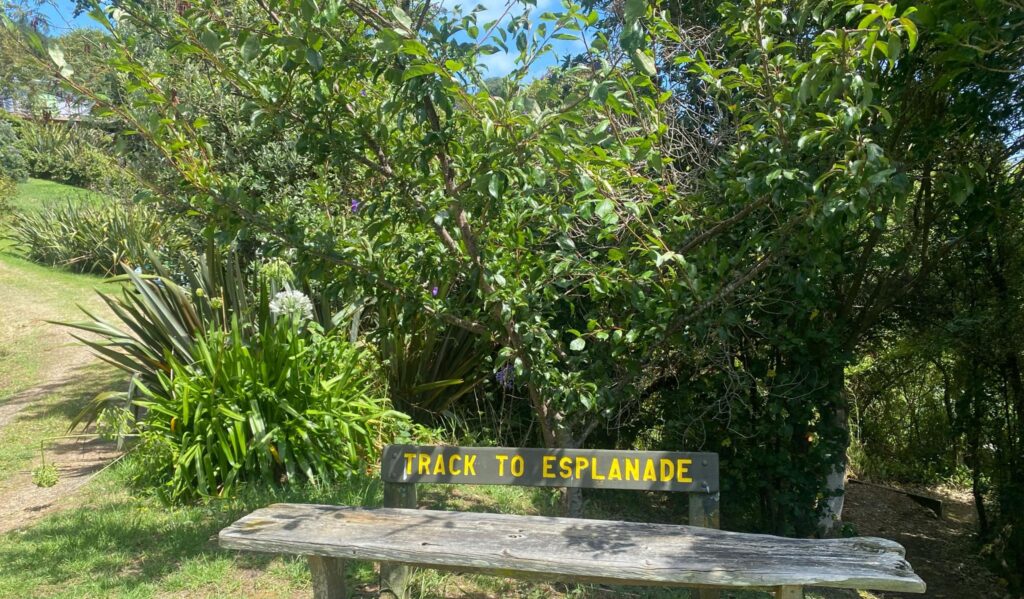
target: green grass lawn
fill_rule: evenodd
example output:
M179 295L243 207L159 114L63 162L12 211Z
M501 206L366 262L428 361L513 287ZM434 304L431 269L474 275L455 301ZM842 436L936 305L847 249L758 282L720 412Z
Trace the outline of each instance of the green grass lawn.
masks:
M33 211L55 203L69 201L79 203L98 204L108 201L108 197L100 193L47 180L29 178L26 182L17 184L17 194L10 203L15 211Z

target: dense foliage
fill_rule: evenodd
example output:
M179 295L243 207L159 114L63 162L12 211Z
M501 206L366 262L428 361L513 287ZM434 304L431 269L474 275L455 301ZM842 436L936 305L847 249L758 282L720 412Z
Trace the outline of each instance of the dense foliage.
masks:
M115 201L94 205L69 201L67 203L44 207L37 211L15 214L3 236L24 250L25 257L42 264L63 266L75 271L107 275L116 274L125 263L133 268L150 265L149 248L158 248L163 255L177 257L189 247L179 232L158 212L143 206Z
M18 136L12 124L6 121L0 120L0 176L15 182L23 182L29 176L28 164Z
M36 123L25 121L19 128L19 147L27 164L28 169L33 176L71 185L124 194L132 189L131 178L112 157L113 145L109 136L102 131L81 126L50 122Z
M138 451L150 466L145 483L155 486L167 500L178 501L212 495L230 495L241 481L325 483L368 467L377 460L381 446L395 435L405 416L389 410L374 353L349 341L343 329L327 331L315 321L313 304L302 292L286 289L274 292L285 280L275 279L283 270L264 267L256 276L244 276L236 263L212 251L196 270L186 270L188 290L168 279L130 272L121 279L129 284L118 296L103 296L120 322L118 326L98 317L68 326L100 337L82 340L102 358L132 375L129 391L102 393L77 419L77 423L96 421L112 434L141 436ZM154 262L159 272L165 272L161 262Z
M142 389L146 397L135 403L148 411L140 428L143 446L139 450L157 458L152 478L163 483L160 487L172 501L201 495L224 495L232 493L239 482L261 480L271 483L303 480L318 485L362 470L377 461L384 441L391 439L400 415L389 410L387 399L380 398L374 379L372 355L350 344L338 334L324 334L315 327L309 327L297 316L285 314L246 343L236 318L227 334L216 329L195 341L187 363L171 356L168 373L158 372L158 387Z
M904 479L970 481L983 534L1007 572L1024 570L1020 514L1024 384L1020 375L1021 153L1024 8L1013 2L938 3L772 2L587 2L544 13L513 3L497 21L484 23L480 11L418 2L240 0L170 12L131 1L92 14L107 27L105 63L118 73L116 85L86 80L51 40L9 20L25 56L137 137L138 164L154 201L214 243L232 247L244 269L282 259L317 298L319 317L378 348L394 404L423 422L456 421L459 435L494 430L493 442L715 450L723 456L726 525L791 534L827 533L840 516L848 453L862 474ZM500 52L513 60L510 74L493 78L487 60ZM189 350L173 357L204 386ZM480 414L500 414L501 426L485 424Z

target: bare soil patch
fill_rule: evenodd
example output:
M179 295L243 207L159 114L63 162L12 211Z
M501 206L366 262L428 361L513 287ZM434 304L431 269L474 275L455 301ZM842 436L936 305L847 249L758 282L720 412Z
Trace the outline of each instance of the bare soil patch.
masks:
M70 335L70 330L47 322L75 317L78 312L73 302L81 300L96 309L98 302L96 296L83 294L93 281L87 279L80 281L65 273L58 273L27 266L23 270L17 262L8 263L0 262L0 294L4 299L0 321L0 346L8 348L0 356L3 375L0 381L0 431L16 423L34 427L31 421L44 415L72 412L70 402L81 401L83 377L96 376L86 368L98 360ZM11 475L0 485L0 533L23 527L63 505L62 499L76 491L95 473L119 454L114 444L95 439L69 438L45 442L47 461L57 468L59 475L57 484L45 489L33 484L31 472L42 460L37 456L28 468ZM16 392L4 399L4 390ZM98 381L96 392L102 391L102 381ZM40 433L41 442L46 433Z
M1009 596L997 577L988 569L979 555L979 547L976 534L976 513L969 495L949 490L932 489L931 494L943 500L945 516L940 520L933 512L900 493L873 486L848 484L843 519L855 525L860 535L888 538L902 544L907 549L907 558L918 575L926 582L928 589L925 595L894 593L875 593L878 597L886 599L924 597L935 599L956 599L975 598L1000 599Z
M27 526L47 514L62 508L72 506L65 499L87 483L90 478L121 454L115 444L97 439L60 439L47 447L46 455L48 463L54 464L58 471L59 477L57 484L51 487L38 487L33 483L30 471L20 472L4 483L4 490L0 494L0 534Z

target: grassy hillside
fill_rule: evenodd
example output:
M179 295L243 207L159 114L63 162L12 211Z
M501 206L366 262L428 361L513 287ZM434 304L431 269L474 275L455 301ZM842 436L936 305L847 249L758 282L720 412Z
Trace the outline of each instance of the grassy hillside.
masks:
M14 211L33 211L49 204L68 201L79 203L97 204L107 200L107 196L100 193L63 184L45 180L29 178L26 182L17 184L17 194L11 203Z

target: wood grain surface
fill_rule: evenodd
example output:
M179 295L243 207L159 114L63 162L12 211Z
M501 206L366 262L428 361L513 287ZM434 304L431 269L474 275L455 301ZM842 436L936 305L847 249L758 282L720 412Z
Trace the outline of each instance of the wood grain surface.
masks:
M221 546L234 549L390 562L445 569L564 580L586 580L620 584L726 587L819 586L924 593L925 583L913 573L900 544L880 538L810 540L731 532L688 526L545 517L387 508L374 509L302 504L277 504L253 512L219 533Z

